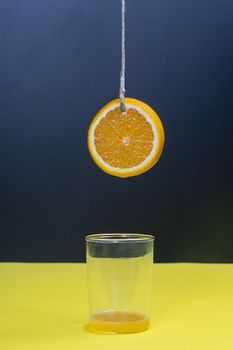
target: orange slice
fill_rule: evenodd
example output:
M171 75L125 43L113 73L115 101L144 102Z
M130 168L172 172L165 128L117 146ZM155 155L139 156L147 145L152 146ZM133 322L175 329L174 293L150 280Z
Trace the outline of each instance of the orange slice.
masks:
M93 159L97 166L107 173L112 175L124 178L138 175L145 172L155 165L159 159L163 150L164 140L164 130L161 122L156 112L145 103L135 99L127 98L125 100L126 111L122 112L119 107L119 99L113 100L101 109L94 118L89 128L88 135L88 148Z

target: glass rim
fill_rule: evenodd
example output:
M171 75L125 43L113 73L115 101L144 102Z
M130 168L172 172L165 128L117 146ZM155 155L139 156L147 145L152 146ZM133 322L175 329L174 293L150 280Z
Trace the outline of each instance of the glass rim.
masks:
M154 235L149 234L131 233L100 233L96 234L90 234L85 237L86 242L99 243L134 243L151 242L155 240L155 239Z

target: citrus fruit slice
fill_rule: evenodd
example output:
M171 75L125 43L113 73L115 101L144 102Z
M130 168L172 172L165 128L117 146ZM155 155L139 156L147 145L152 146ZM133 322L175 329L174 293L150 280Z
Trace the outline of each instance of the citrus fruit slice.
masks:
M97 166L107 173L112 175L124 178L138 175L145 172L155 165L159 159L163 149L164 141L164 130L161 122L155 111L145 103L135 99L129 98L125 98L125 105L126 109L123 113L119 106L119 99L113 100L101 109L94 118L89 128L88 135L88 148L93 159Z

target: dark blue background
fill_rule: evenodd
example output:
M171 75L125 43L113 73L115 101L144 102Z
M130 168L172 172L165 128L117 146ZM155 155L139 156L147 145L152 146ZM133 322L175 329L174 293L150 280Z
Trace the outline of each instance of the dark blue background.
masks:
M126 76L127 96L141 99L156 109L164 124L166 135L166 145L160 162L146 174L131 179L118 179L101 172L93 163L87 151L86 138L89 124L100 107L118 96L120 60L120 0L1 0L0 5L0 174L0 261L83 261L85 254L84 235L95 232L151 232L157 234L156 249L157 261L233 262L232 183L233 66L233 0L127 0L127 72Z

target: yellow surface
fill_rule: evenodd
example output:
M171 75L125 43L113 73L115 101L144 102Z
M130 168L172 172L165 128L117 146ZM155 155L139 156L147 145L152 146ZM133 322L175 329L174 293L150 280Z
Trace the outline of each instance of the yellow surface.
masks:
M7 350L87 350L91 349L96 350L142 349L147 350L233 350L233 265L175 264L155 264L154 269L152 324L149 330L142 333L122 335L106 335L90 333L85 329L88 317L86 279L86 268L84 264L28 264L0 263L0 350Z

